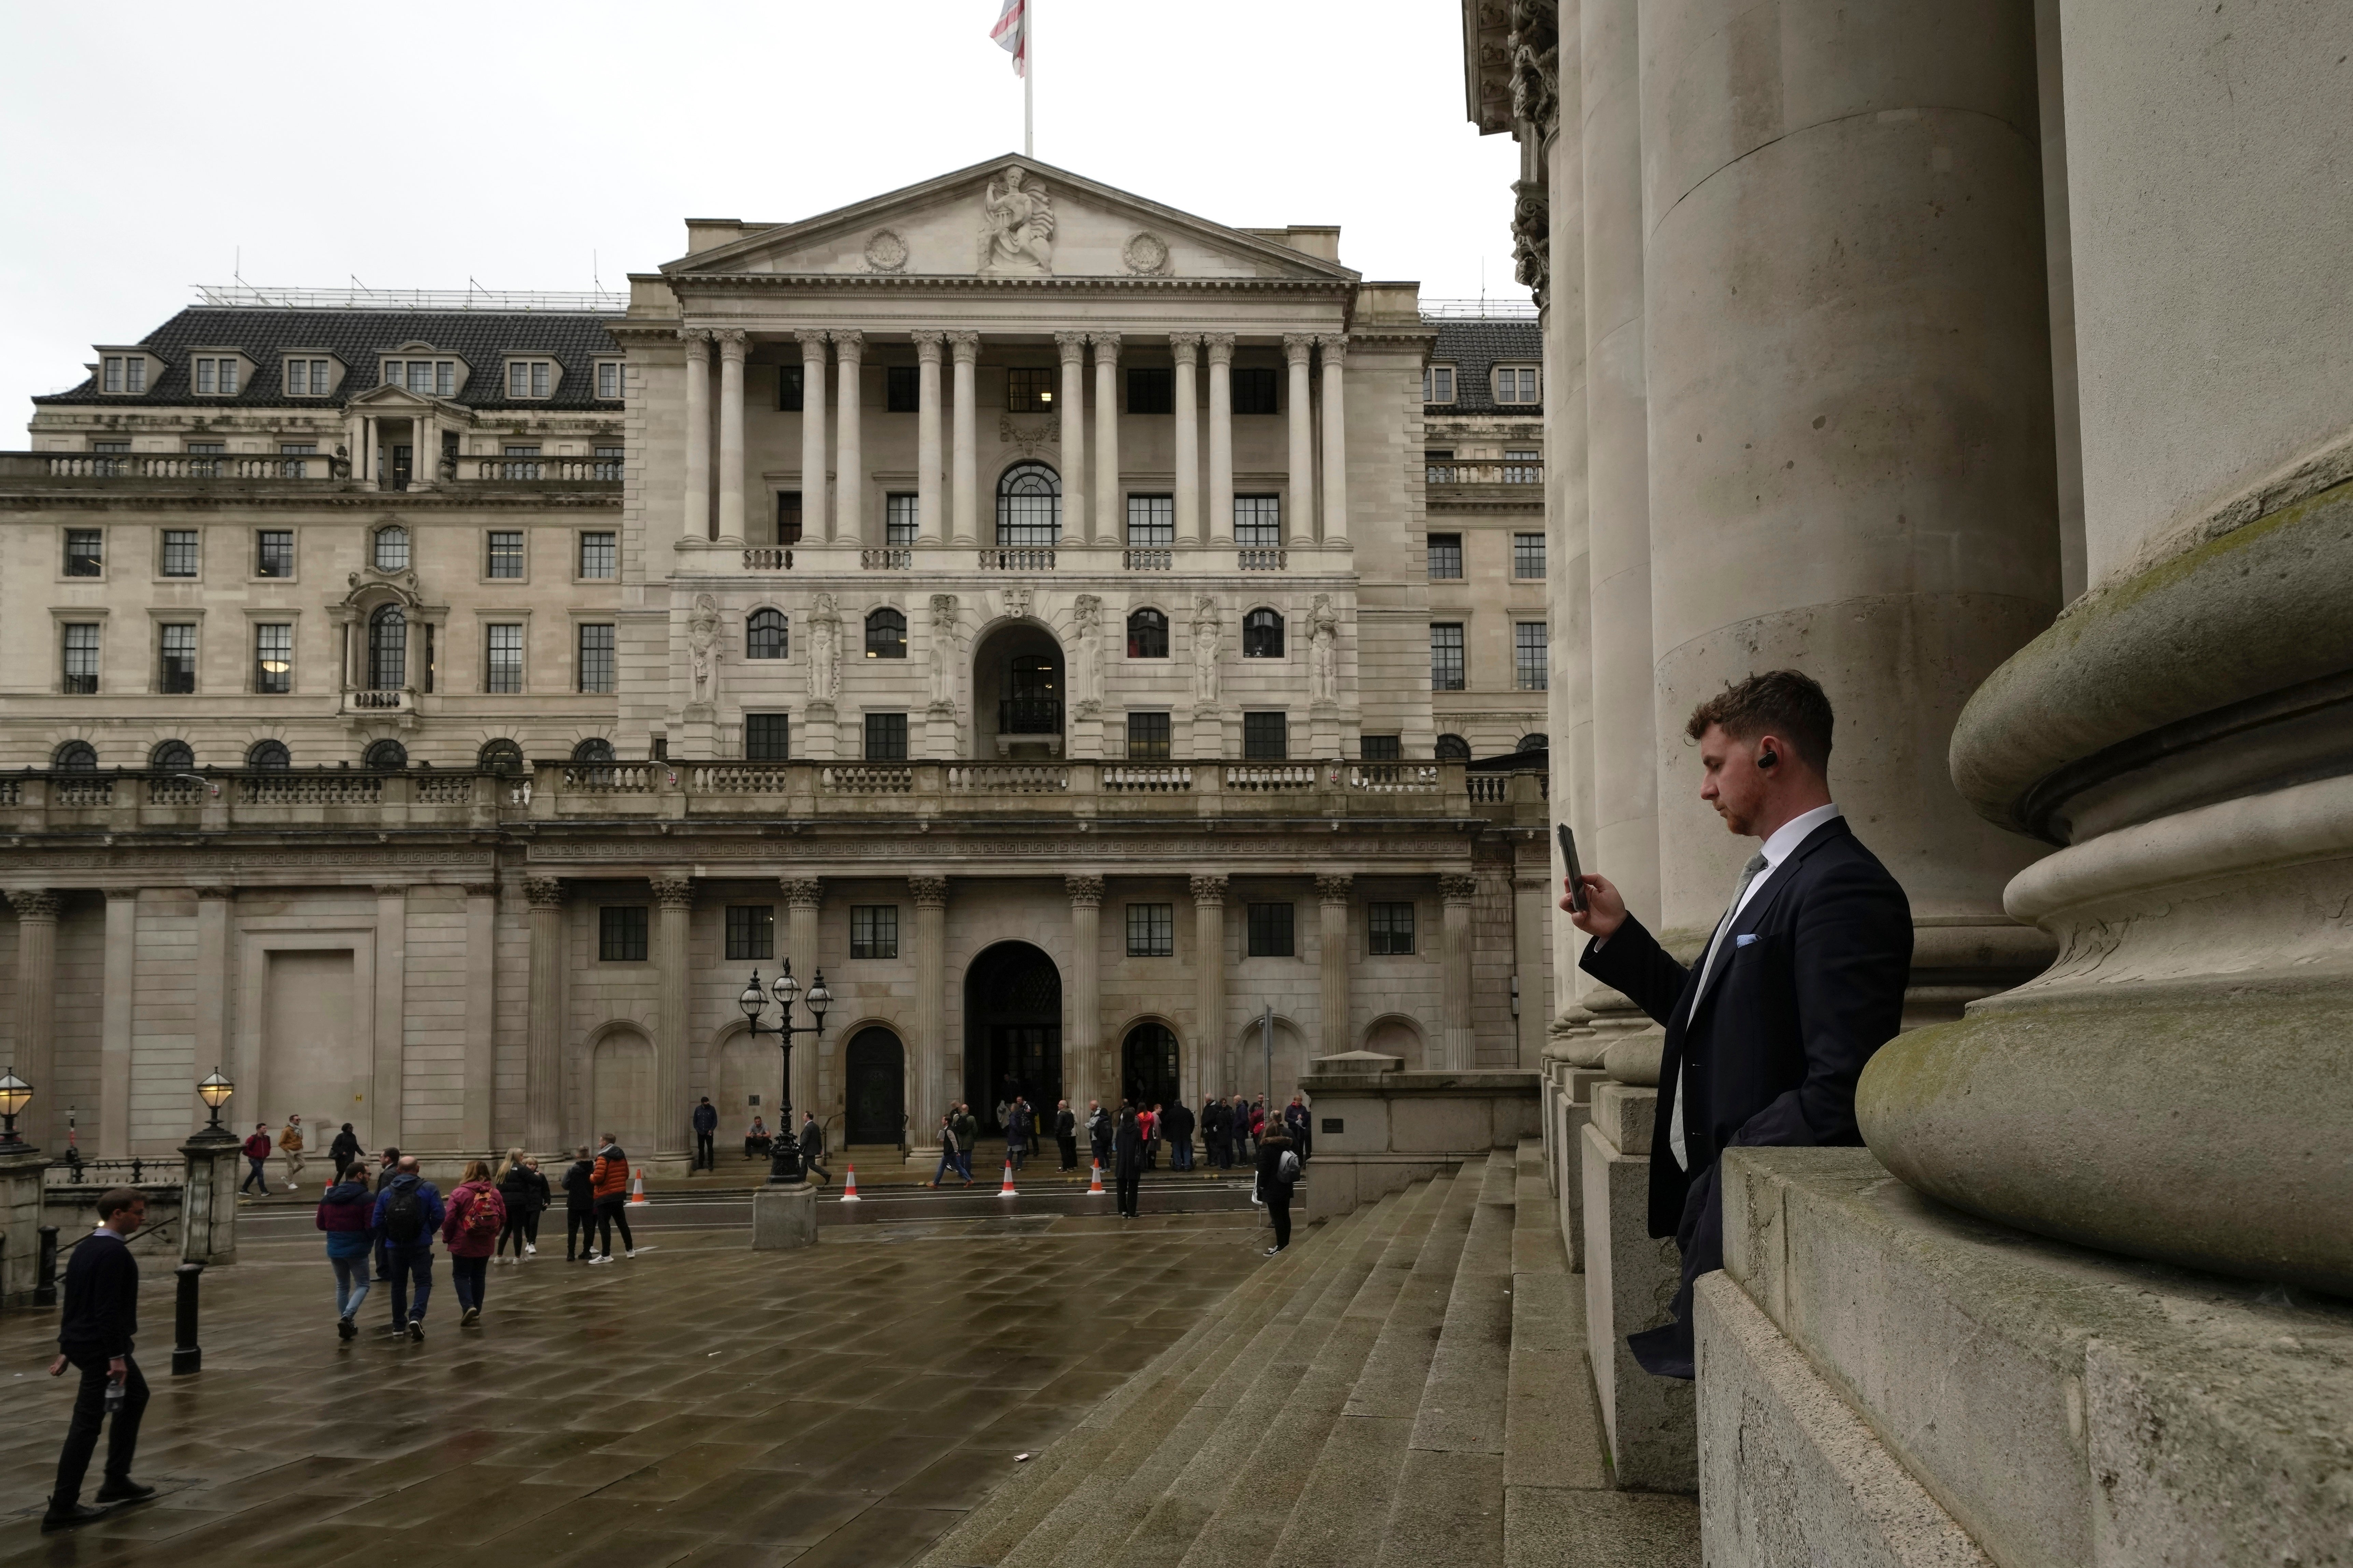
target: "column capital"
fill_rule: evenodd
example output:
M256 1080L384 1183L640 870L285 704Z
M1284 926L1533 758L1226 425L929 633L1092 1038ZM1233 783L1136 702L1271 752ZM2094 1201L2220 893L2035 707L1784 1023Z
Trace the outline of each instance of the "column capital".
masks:
M1314 879L1320 900L1325 904L1345 904L1350 900L1353 891L1354 874L1319 874Z
M373 890L378 898L406 897L409 889L406 884L386 882L373 884Z
M237 890L234 886L206 885L195 889L199 900L234 900L237 895Z
M861 330L831 330L827 336L835 346L838 358L854 362L861 358L864 339Z
M1054 336L1061 363L1067 365L1083 363L1084 353L1090 334L1077 331L1055 331Z
M786 878L780 879L780 886L788 906L794 909L816 910L821 903L822 884L818 879Z
M565 899L565 885L562 879L551 878L532 878L524 879L523 888L528 905L533 910L561 910Z
M917 909L944 909L947 903L948 879L945 876L915 876L908 879L910 893Z
M976 363L979 351L981 335L976 331L951 331L944 334L955 363L960 364Z
M1171 333L1167 340L1173 352L1179 363L1193 363L1202 341L1201 333Z
M59 915L62 899L58 890L46 889L21 889L8 890L5 896L20 921L55 922Z
M467 882L459 884L462 894L469 898L495 898L498 891L497 884L491 882Z
M1122 342L1122 335L1116 332L1097 332L1090 334L1090 342L1093 348L1098 364L1105 363L1116 363Z
M723 329L712 331L710 335L718 345L723 362L741 363L744 356L748 334L741 329Z
M1303 366L1309 362L1312 352L1318 340L1314 333L1286 333L1281 339L1289 364Z
M1067 875L1065 879L1066 892L1073 908L1097 908L1101 904L1104 889L1104 878L1094 875Z
M1230 365L1236 342L1236 335L1232 333L1207 333L1202 336L1208 351L1208 361L1211 366Z
M704 329L682 328L676 333L683 344L689 362L708 363L712 334Z
M1477 879L1470 874L1443 874L1439 879L1442 900L1449 905L1468 905L1474 900L1477 889Z
M1319 335L1316 340L1324 357L1324 363L1328 369L1344 363L1349 341L1346 333Z
M664 910L691 908L693 900L693 880L690 876L670 875L649 878L649 884L653 897Z
M793 335L801 346L804 359L823 360L828 335L825 330L814 328L794 329Z
M938 331L919 331L909 333L917 351L920 363L937 363L941 358L942 349L946 334Z
M1196 902L1222 905L1228 897L1229 878L1222 874L1196 874L1189 879L1190 895Z

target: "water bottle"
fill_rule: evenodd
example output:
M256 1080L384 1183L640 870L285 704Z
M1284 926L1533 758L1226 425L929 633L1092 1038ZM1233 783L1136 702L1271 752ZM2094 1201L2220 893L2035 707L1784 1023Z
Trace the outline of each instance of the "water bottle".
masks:
M106 1386L104 1396L104 1413L109 1418L119 1414L127 1396L126 1382L110 1379Z

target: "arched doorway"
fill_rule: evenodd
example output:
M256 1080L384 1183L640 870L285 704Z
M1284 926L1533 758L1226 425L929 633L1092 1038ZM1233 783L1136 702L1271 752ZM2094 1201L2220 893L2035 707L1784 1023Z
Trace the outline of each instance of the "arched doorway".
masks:
M860 1029L848 1043L845 1058L845 1142L850 1144L899 1144L905 1131L904 1053L901 1041L892 1030L878 1026Z
M1139 1024L1128 1032L1122 1049L1122 1097L1141 1110L1155 1104L1166 1106L1176 1103L1181 1096L1178 1042L1173 1031L1158 1021Z
M1064 664L1061 647L1050 631L1034 622L1018 621L999 625L979 639L974 653L974 691L976 752L983 755L1039 758L1061 754L1064 725Z
M1003 1131L995 1112L998 1100L1018 1091L1041 1113L1051 1110L1062 1094L1061 990L1058 969L1042 951L1024 942L1003 942L982 952L967 968L965 991L965 1063L964 1097L981 1123L992 1131Z
M632 1028L617 1028L596 1042L592 1054L591 1138L608 1131L615 1135L634 1163L650 1157L654 1151L653 1111L655 1094L655 1060L650 1041Z

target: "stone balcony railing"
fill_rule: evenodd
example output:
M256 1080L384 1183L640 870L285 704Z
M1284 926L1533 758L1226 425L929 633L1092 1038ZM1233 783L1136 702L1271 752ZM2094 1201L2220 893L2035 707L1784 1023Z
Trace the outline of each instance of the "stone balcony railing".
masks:
M159 486L170 493L183 493L181 487L249 488L262 491L390 490L395 483L352 479L348 463L327 453L288 455L179 453L53 453L0 451L0 484L16 482L64 488ZM497 487L618 494L624 460L608 457L460 457L456 460L455 478L438 481L459 489ZM426 482L417 479L408 488L422 490Z
M787 573L799 576L900 573L927 579L974 574L1078 577L1145 573L1203 576L1272 573L1298 575L1354 574L1354 556L1347 543L1236 546L1232 542L1135 547L1107 542L1050 546L888 545L800 541L789 545L746 545L735 540L710 541L691 536L675 542L678 571L690 575L766 574Z

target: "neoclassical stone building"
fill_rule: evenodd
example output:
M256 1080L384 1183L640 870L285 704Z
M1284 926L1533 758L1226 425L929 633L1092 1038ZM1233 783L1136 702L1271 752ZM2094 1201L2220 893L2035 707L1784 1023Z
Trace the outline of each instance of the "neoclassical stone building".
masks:
M797 224L690 220L687 256L631 279L628 302L229 297L186 310L138 343L98 346L87 383L37 404L29 451L0 458L0 766L12 942L0 938L0 1036L36 1089L37 1136L110 1155L170 1147L192 1124L194 1082L217 1062L238 1081L237 1115L353 1123L364 1142L450 1154L518 1142L548 1150L609 1129L651 1156L682 1160L694 1099L710 1094L732 1127L777 1106L775 1044L747 1035L736 998L752 973L823 973L835 999L821 1039L797 1050L794 1096L854 1144L894 1143L957 1097L990 1110L1008 1085L1040 1100L1289 1089L1311 1057L1371 1047L1420 1067L1535 1066L1550 1016L1542 775L1464 766L1542 737L1545 560L1504 542L1543 480L1532 322L1442 358L1479 361L1477 396L1428 386L1433 345L1476 324L1425 321L1412 283L1369 283L1339 262L1336 230L1226 228L1025 159L991 163ZM1496 447L1488 471L1439 463L1450 418ZM1460 513L1451 571L1434 566L1431 506Z

